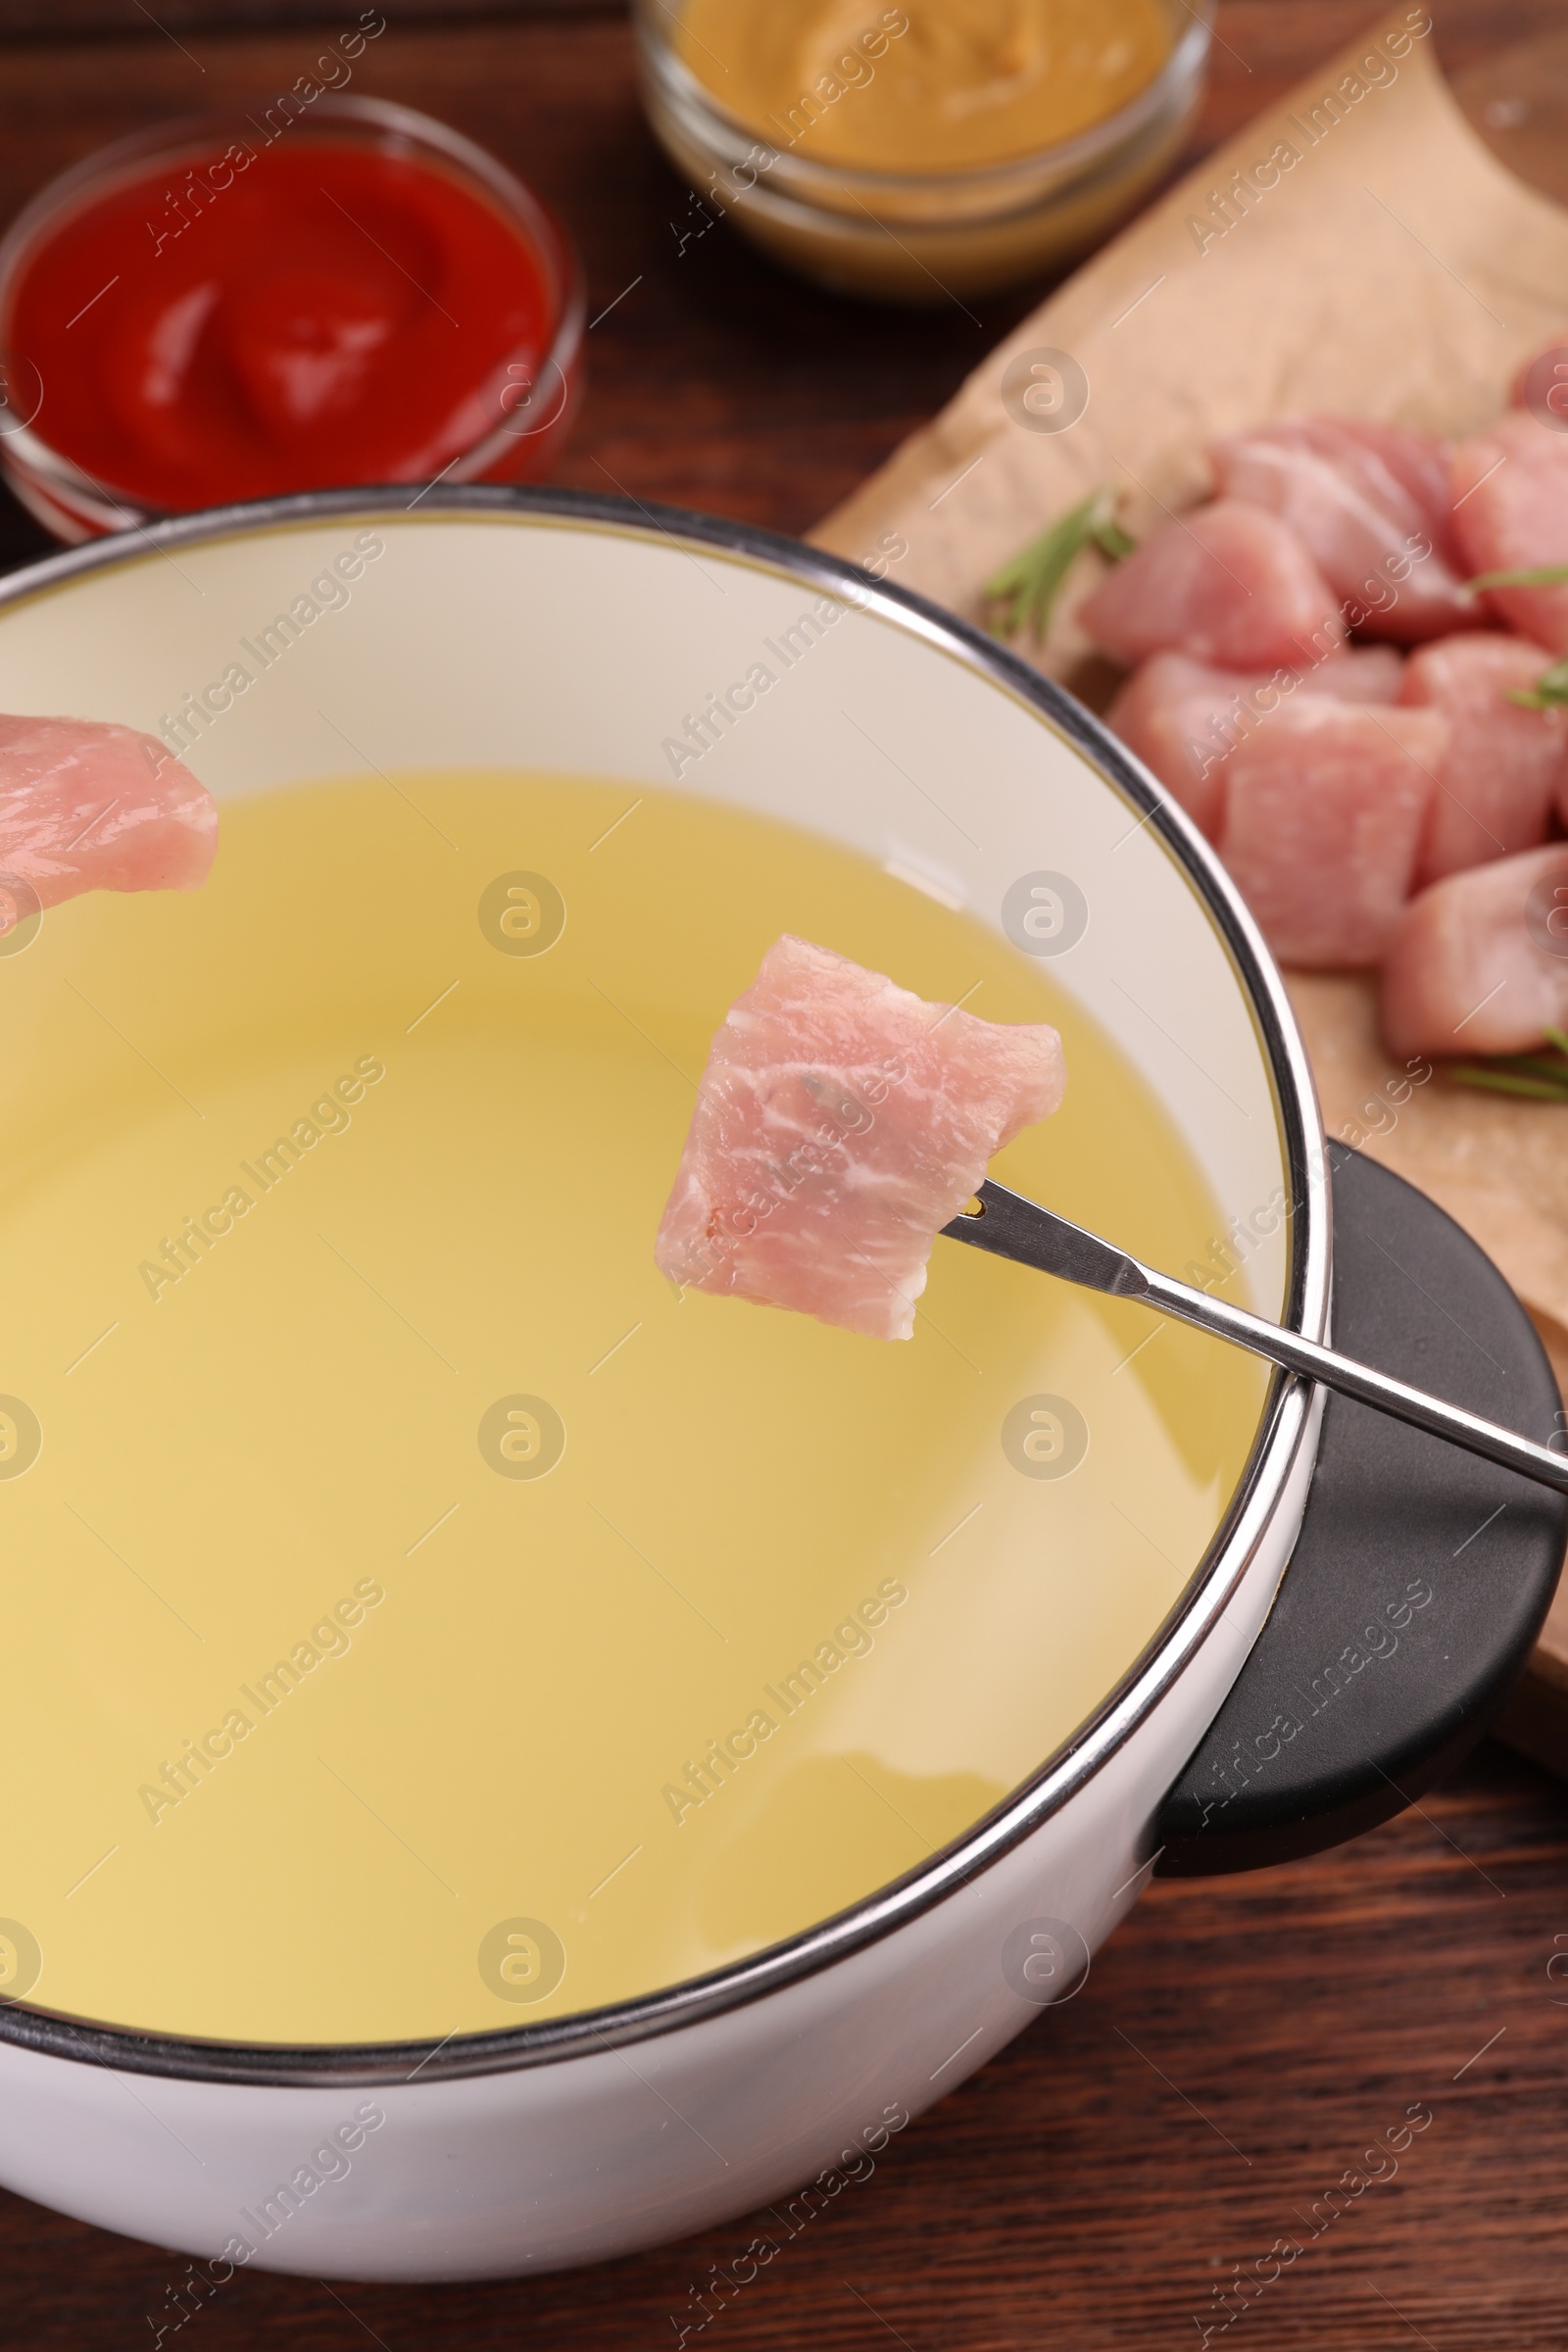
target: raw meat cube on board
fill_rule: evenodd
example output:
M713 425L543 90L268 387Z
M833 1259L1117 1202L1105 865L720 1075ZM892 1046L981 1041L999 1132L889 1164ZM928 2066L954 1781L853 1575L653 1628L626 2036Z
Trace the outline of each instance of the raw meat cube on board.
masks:
M1416 875L1418 888L1455 871L1540 845L1545 839L1564 760L1566 718L1562 710L1532 710L1508 699L1513 691L1531 689L1542 671L1542 652L1529 641L1490 630L1436 641L1414 653L1407 665L1400 700L1407 707L1431 707L1449 720L1449 743L1440 767Z
M1446 459L1436 440L1396 426L1309 416L1268 422L1229 435L1209 450L1220 494L1265 507L1296 532L1344 607L1348 625L1398 642L1415 642L1471 625L1482 617L1474 599L1465 598L1450 519Z
M1568 844L1558 843L1460 872L1433 885L1410 904L1395 930L1384 965L1381 1004L1384 1033L1393 1053L1448 1055L1520 1053L1544 1043L1546 1027L1568 1027Z
M1158 651L1179 651L1212 664L1239 669L1308 666L1338 644L1344 633L1336 599L1298 536L1278 518L1239 500L1221 499L1156 530L1132 554L1116 564L1079 609L1078 619L1091 638L1105 652L1128 666Z
M1360 707L1315 697L1281 707L1225 763L1225 801L1217 847L1277 958L1307 968L1356 968L1378 962L1409 894L1434 784L1446 745L1447 723L1435 711Z

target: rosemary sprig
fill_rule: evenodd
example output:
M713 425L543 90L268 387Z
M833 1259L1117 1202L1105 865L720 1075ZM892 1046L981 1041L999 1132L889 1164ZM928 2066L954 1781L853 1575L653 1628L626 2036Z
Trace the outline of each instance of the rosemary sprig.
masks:
M1568 1103L1568 1033L1548 1025L1544 1033L1556 1058L1545 1054L1496 1055L1472 1064L1451 1065L1447 1074L1454 1083L1537 1101Z
M1496 571L1481 574L1462 584L1467 592L1479 593L1494 589L1550 587L1568 584L1568 563ZM1506 699L1521 707L1543 710L1568 706L1568 658L1548 667L1530 690L1510 690Z
M1563 1082L1529 1077L1479 1066L1459 1066L1449 1072L1454 1083L1474 1088L1568 1105L1568 1071Z
M1532 690L1510 690L1507 699L1525 708L1545 710L1568 705L1568 657L1547 668L1541 676Z
M1546 565L1514 569L1502 569L1479 575L1462 584L1466 591L1478 593L1499 588L1520 587L1547 587L1568 584L1568 564L1556 564Z
M983 594L990 611L987 627L1002 638L1014 638L1026 629L1037 640L1045 636L1059 591L1074 562L1087 546L1094 545L1108 561L1117 562L1132 552L1136 544L1114 519L1114 493L1102 486L1055 520L985 583Z

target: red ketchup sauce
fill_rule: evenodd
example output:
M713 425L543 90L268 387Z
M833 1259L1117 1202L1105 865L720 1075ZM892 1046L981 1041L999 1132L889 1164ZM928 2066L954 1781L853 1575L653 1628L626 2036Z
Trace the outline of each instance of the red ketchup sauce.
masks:
M172 512L325 486L428 481L506 425L505 445L483 467L484 479L538 472L565 424L573 384L547 362L559 335L570 260L542 216L539 238L453 173L403 154L328 137L270 149L261 136L118 184L41 233L16 276L4 336L13 362L36 372L42 398L33 428L50 449L139 506Z

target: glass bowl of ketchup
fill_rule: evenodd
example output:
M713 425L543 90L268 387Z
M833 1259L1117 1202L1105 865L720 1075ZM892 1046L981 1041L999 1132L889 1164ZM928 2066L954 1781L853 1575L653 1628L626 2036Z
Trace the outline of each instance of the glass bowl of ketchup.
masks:
M342 485L528 480L548 470L570 428L580 394L585 295L580 268L566 233L525 186L479 147L431 119L380 100L320 94L309 103L292 96L167 122L103 149L44 188L0 243L0 466L23 504L57 536L72 542L200 508Z

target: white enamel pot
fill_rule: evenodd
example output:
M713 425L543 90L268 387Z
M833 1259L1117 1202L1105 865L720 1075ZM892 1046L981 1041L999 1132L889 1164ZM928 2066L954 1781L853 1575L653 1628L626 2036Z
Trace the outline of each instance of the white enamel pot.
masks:
M9 580L0 593L0 708L121 718L151 729L206 695L192 761L219 799L342 768L343 749L318 714L325 685L358 713L364 757L378 764L518 765L616 776L649 794L679 785L809 826L1000 927L1007 891L1042 871L1069 877L1089 916L1055 965L1158 1094L1227 1212L1246 1218L1284 1194L1292 1212L1256 1237L1249 1258L1252 1304L1317 1337L1329 1319L1330 1227L1324 1150L1308 1070L1280 979L1209 850L1094 719L972 630L833 558L747 528L568 493L328 493L201 516L77 549ZM60 2210L209 2261L362 2278L444 2279L513 2274L619 2256L784 2198L943 2097L1082 1974L1061 1959L1101 1944L1145 1885L1162 1803L1214 1719L1267 1618L1300 1524L1318 1438L1314 1396L1282 1379L1270 1389L1249 1467L1207 1555L1154 1642L1070 1743L978 1827L909 1876L786 1945L619 2008L429 2045L283 2050L125 2034L22 2003L0 2010L0 2180ZM220 688L234 647L364 532L378 544L343 609L322 612L243 703ZM348 2168L277 2214L271 2195L340 2127L362 2134ZM908 778L905 761L961 779L972 820L960 832ZM732 692L766 642L792 656L766 704ZM700 760L670 752L716 695L728 698ZM838 714L849 707L899 757L875 760Z

